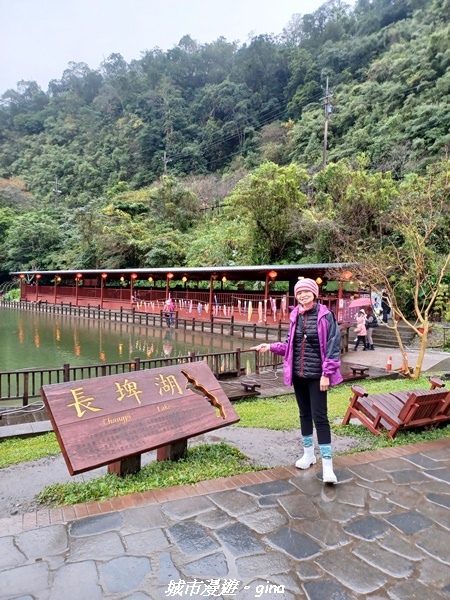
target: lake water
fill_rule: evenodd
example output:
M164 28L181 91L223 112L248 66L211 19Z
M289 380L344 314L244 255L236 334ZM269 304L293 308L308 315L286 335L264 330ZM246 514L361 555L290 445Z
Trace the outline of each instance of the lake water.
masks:
M201 354L250 348L256 342L236 337L205 334L170 328L162 329L123 323L93 320L63 315L55 315L0 308L0 371L49 367L59 367L66 363L74 366L128 361L138 357L142 359L175 356L184 356L192 352Z

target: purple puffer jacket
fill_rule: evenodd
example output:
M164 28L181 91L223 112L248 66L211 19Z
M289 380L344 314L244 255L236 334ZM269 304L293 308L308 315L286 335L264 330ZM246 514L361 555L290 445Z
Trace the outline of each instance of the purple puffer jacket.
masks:
M322 375L329 377L331 386L334 386L344 381L340 372L340 347L341 337L340 330L334 318L330 324L325 317L331 311L325 306L319 303L318 320L318 333L322 362ZM278 342L270 344L270 349L274 354L284 356L284 361L283 368L285 385L291 386L293 377L293 343L296 327L299 307L297 305L292 311L290 315L290 322L289 331L285 342Z

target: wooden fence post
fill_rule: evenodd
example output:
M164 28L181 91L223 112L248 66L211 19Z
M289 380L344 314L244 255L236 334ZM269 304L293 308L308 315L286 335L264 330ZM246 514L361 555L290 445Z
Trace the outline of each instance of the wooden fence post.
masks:
M24 390L23 397L22 406L27 406L28 404L29 392L28 385L29 379L27 371L25 374L24 372Z

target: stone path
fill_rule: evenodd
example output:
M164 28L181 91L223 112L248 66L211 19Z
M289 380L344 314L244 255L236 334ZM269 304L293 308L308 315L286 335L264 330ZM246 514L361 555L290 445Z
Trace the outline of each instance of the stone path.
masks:
M322 485L319 464L305 472L287 467L117 498L101 503L94 502L0 519L0 600L71 600L193 598L290 600L413 599L450 599L450 439L338 457L335 462L339 485Z

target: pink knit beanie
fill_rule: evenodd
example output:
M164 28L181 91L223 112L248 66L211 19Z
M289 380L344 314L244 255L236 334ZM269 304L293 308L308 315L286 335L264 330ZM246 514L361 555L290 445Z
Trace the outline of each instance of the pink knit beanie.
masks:
M318 284L314 280L307 278L303 278L298 281L295 285L294 290L294 295L295 297L300 290L306 290L312 292L317 299L319 295L319 291Z

